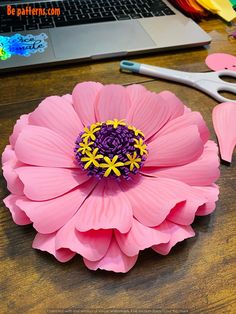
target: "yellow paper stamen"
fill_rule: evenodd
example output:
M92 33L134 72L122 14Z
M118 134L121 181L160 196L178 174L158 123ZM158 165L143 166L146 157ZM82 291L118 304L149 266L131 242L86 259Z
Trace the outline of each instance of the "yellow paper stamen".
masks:
M141 162L141 158L137 158L137 152L134 152L133 156L129 154L127 154L127 158L130 159L123 164L126 165L130 165L130 170L131 172L134 168L135 167L139 169L140 167L139 162Z
M121 175L121 173L117 167L124 166L124 163L122 162L117 162L118 156L119 155L115 155L112 160L109 157L105 156L104 159L107 162L100 164L101 169L102 168L107 168L107 169L104 174L104 177L108 177L112 170L117 176L119 176Z
M98 159L104 158L103 157L103 155L101 154L96 155L98 151L98 148L95 148L92 153L88 151L86 151L86 155L89 157L85 157L81 158L82 163L83 162L87 162L86 163L84 167L86 170L92 163L95 167L99 167L100 166L97 160Z
M134 140L136 144L134 144L134 147L139 149L140 151L140 155L142 156L143 154L147 154L147 150L146 149L147 145L143 143L143 139L140 138L139 140L135 139Z
M79 143L79 144L81 147L76 151L79 152L81 151L83 155L84 154L87 152L85 151L91 151L92 149L90 146L94 144L94 142L89 142L88 144L88 138L86 138L85 137L84 142Z
M143 132L141 130L137 129L133 126L128 126L128 129L133 131L135 135L136 136L141 135L139 136L145 137Z
M91 138L91 140L95 141L96 140L96 136L93 134L100 130L100 127L95 124L92 124L90 127L90 129L86 127L84 128L84 132L85 132L82 136L82 138L88 139Z
M107 120L106 124L109 125L113 125L114 128L116 128L120 125L125 126L126 124L124 121L124 119L120 120L116 119L112 120Z

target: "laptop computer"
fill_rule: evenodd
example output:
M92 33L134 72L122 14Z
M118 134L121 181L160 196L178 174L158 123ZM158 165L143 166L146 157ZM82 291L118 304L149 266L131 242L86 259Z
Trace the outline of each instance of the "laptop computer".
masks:
M153 52L163 50L205 45L212 40L195 22L183 15L166 0L69 0L33 1L19 0L17 1L1 1L0 6L0 71L6 71L35 66L41 66L63 63L68 63L89 60L95 60L114 57L125 57L136 54Z

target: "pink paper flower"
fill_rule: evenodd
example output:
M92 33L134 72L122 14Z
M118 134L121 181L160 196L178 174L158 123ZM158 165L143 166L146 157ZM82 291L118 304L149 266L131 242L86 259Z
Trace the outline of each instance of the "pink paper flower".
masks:
M33 243L33 247L52 254L61 262L67 262L77 253L83 256L85 265L91 270L102 269L118 272L127 272L133 267L141 250L151 248L163 255L167 254L176 243L195 235L191 225L196 215L207 215L213 211L218 197L218 188L214 183L219 176L217 148L215 143L208 140L209 132L201 115L197 112L192 112L172 93L165 91L158 94L150 92L140 85L134 85L126 88L118 85L103 85L99 83L86 82L77 85L71 95L47 97L31 114L21 116L15 126L8 145L2 155L3 171L11 195L5 198L5 205L10 209L14 222L20 225L32 224L38 232Z

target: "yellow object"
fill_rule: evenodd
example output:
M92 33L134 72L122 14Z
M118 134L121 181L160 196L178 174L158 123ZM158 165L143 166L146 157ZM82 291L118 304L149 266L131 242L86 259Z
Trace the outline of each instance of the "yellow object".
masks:
M94 134L95 133L100 130L100 126L99 128L96 124L92 124L90 127L90 129L86 127L84 128L84 132L85 132L82 136L82 138L84 138L88 140L90 137L91 139L91 140L95 141L96 138Z
M109 125L113 125L114 128L117 128L119 125L124 126L127 124L124 122L124 119L120 120L116 119L112 120L107 120L106 124Z
M137 129L133 126L128 126L128 129L133 131L135 135L136 136L140 135L144 137L145 137L143 132L142 132L138 129Z
M131 172L134 168L135 167L139 169L140 167L139 162L141 162L141 158L137 158L137 152L134 152L133 156L129 154L127 154L127 157L129 160L123 164L126 165L130 165L130 170Z
M78 148L77 152L80 152L81 150L82 154L84 154L87 152L85 151L91 151L92 149L90 146L94 144L94 142L89 142L88 144L88 138L87 138L83 141L85 142L82 142L79 144L80 148Z
M217 11L218 11L215 5L212 0L197 0L197 2L205 8L213 13L216 13L217 15Z
M229 22L236 18L236 13L233 8L231 2L228 0L197 0L198 3L213 13L217 14L223 18L225 20Z
M141 157L142 156L144 156L142 155L147 154L147 149L146 151L147 146L148 145L144 144L143 139L140 138L139 140L135 139L134 140L136 144L135 143L134 147L139 149Z
M99 167L99 164L97 160L95 159L99 159L103 158L103 155L99 154L97 156L98 148L95 148L91 154L89 151L86 151L86 155L89 157L85 157L81 158L82 163L83 162L87 162L86 163L84 167L86 170L92 163L95 167Z
M103 168L107 168L107 169L104 174L104 177L108 177L112 170L117 176L118 176L122 175L121 174L119 170L118 171L118 167L124 166L124 163L122 162L117 162L119 156L117 155L115 155L112 160L108 157L104 157L105 163L100 164L100 167Z

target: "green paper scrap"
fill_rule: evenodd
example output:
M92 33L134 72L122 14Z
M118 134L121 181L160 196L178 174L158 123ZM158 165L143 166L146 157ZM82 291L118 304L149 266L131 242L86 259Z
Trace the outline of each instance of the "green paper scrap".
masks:
M233 7L236 7L236 0L230 0L231 3Z

